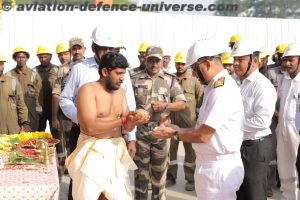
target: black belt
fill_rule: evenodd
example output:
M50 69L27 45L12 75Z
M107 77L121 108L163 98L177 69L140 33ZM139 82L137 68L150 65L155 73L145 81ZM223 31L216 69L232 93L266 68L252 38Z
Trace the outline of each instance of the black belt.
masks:
M242 145L250 146L251 145L262 142L263 141L266 139L271 138L272 134L270 134L266 136L259 139L253 140L247 140L243 141Z

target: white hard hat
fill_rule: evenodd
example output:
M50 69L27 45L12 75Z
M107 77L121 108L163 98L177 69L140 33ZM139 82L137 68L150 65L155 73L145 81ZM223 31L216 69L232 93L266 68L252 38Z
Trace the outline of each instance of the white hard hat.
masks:
M293 44L289 44L282 57L293 56L300 56L300 44L298 43L291 43Z
M245 38L242 38L238 41L235 44L232 49L232 51L231 56L234 57L244 56L253 54L255 52L261 52L261 47L259 46L257 41L253 39L244 37Z
M117 41L116 41L109 36L105 34L104 35L103 29L103 27L101 31L101 27L99 26L97 26L94 30L91 36L92 41L96 44L100 46L109 47L111 47L116 48L117 46Z
M225 49L220 45L214 41L208 40L199 40L192 44L192 45L189 49L187 54L187 58L186 60L187 62L185 66L186 67L193 65L199 58L206 57L215 56L225 52Z

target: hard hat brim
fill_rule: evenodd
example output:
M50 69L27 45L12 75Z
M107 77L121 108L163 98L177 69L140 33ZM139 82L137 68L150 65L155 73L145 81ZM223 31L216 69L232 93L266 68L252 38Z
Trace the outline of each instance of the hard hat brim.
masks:
M155 57L161 60L161 59L164 57L158 54L152 54L146 57L146 59L147 59L151 57Z
M28 60L30 58L30 54L29 53L24 51L19 51L21 52L17 52L13 53L12 57L15 61L16 59L15 60L16 54L21 53L25 53L27 57Z

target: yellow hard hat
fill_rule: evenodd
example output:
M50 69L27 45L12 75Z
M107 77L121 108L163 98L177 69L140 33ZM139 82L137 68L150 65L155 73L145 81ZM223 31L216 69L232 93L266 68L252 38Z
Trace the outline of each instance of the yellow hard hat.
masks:
M175 63L182 63L186 64L186 52L185 51L181 51L177 53L175 57Z
M265 47L264 46L259 54L259 58L261 59L264 58L268 56L270 56L270 54L269 50Z
M43 45L40 45L37 50L37 55L42 54L52 54L50 50L47 46Z
M3 53L0 52L0 62L6 62L6 59Z
M236 34L232 36L231 35L229 43L236 43L240 38L241 40L241 35L240 34Z
M59 54L60 53L69 51L69 45L66 43L59 43L56 48L56 53Z
M222 54L221 60L222 64L233 64L233 60L234 62L232 55L231 57L231 52L224 52L226 53Z
M279 44L276 48L275 54L276 53L282 53L283 54L286 49L288 45L284 43Z
M30 56L29 52L22 46L19 46L15 48L12 56L15 61L15 58L16 54L21 52L26 54L28 59Z
M145 53L146 52L148 47L149 47L149 44L146 42L142 42L144 43L141 43L139 47L138 52Z

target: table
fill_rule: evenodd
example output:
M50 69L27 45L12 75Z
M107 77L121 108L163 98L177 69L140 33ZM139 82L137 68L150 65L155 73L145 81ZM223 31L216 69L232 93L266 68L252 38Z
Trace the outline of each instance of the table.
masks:
M16 165L6 166L0 169L0 199L3 200L59 200L59 182L57 170L56 162L53 162L53 164L47 165L39 164L41 165Z

